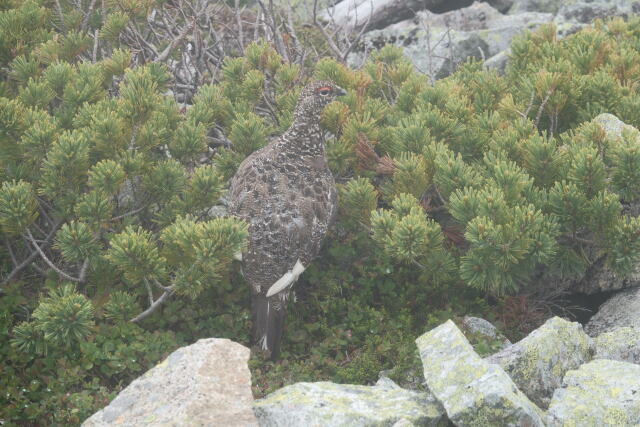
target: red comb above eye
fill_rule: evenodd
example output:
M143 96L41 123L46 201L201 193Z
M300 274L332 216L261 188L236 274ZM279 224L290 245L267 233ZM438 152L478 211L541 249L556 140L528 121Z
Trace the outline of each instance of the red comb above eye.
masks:
M318 88L317 87L316 92L326 91L330 91L331 89L331 87L327 86L323 86Z

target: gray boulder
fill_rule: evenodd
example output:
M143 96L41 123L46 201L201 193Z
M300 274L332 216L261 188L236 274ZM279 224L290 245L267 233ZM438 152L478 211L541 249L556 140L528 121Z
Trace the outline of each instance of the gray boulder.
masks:
M640 329L629 327L621 327L601 334L594 339L595 349L594 359L605 359L622 361L631 363L640 364Z
M176 350L163 361L127 386L108 406L94 414L81 425L85 427L112 426L127 426L134 427L166 425L185 426L223 425L228 426L258 426L257 421L252 410L251 376L247 364L249 357L249 349L227 339L211 339L200 339L194 344Z
M579 323L569 322L558 317L554 317L520 341L487 358L488 362L500 365L509 375L518 386L534 403L543 408L547 407L555 389L561 386L564 375L567 371L577 368L592 358L592 344L590 338L584 332L582 327Z
M602 359L598 359L583 365L577 370L569 371L563 381L563 388L557 389L554 394L548 412L547 425L551 427L560 426L606 426L615 427L640 425L640 366L624 362Z
M359 50L351 54L348 59L350 65L359 66L366 58L366 53L390 44L402 47L406 56L413 62L417 69L435 79L445 77L453 72L458 64L470 57L487 60L508 49L514 36L528 29L534 29L541 24L552 21L554 15L531 12L514 15L503 15L487 4L477 2L469 7L442 14L436 14L426 11L419 12L415 18L391 25L381 30L371 31L364 35Z
M297 383L283 388L255 402L254 411L261 426L377 426L390 426L399 421L412 423L421 426L437 426L444 421L444 409L430 394L405 390L386 382L380 386L368 386L337 384L329 382L318 382L316 383Z
M594 316L590 320L585 327L586 332L591 336L597 336L603 333L612 331L617 328L622 327L633 327L640 330L640 288L627 289L616 294L602 305Z
M486 425L515 426L543 426L543 412L520 391L506 373L497 365L489 363L476 354L460 330L450 320L419 337L416 341L422 361L426 383L433 394L443 405L450 420L457 426Z

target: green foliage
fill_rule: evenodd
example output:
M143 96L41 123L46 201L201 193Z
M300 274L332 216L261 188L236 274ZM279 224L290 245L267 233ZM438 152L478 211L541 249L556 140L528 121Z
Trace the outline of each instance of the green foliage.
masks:
M79 345L90 333L94 325L92 304L82 295L77 293L73 284L66 283L61 285L58 289L54 290L48 298L42 299L33 313L33 329L37 332L41 333L44 340L48 345L65 349ZM26 352L33 352L35 349L29 347L32 342L30 340L24 341L19 338L12 343ZM24 325L18 325L18 329Z
M447 279L454 265L454 260L444 246L444 237L438 224L424 215L416 200L413 196L402 193L392 203L393 210L381 210L372 212L371 222L373 233L373 239L382 245L386 253L393 258L407 263L413 262L431 273L435 282Z
M30 183L22 181L12 181L10 182L3 182L0 192L0 223L5 233L12 234L19 234L28 226L32 224L38 217L37 208L37 204L32 186Z
M603 21L559 41L552 25L516 37L504 77L473 62L463 64L455 74L434 84L412 68L399 49L384 46L357 72L327 57L312 64L290 64L265 41L244 46L244 56L226 57L215 76L205 71L199 90L179 103L167 94L181 83L165 64L141 61L137 46L126 46L129 25L146 32L147 13L159 4L152 0L107 2L86 16L67 1L61 0L62 17L49 1L4 2L0 10L0 226L6 250L0 251L2 276L11 278L0 290L0 417L15 424L76 425L113 397L117 391L179 345L215 335L250 344L250 294L231 258L246 247L247 225L234 219L209 215L241 161L288 128L301 86L310 78L332 79L349 93L326 108L321 117L330 167L340 186L340 214L322 252L295 286L302 304L290 305L281 361L251 360L257 396L301 379L372 383L383 369L406 386L419 387L420 368L413 340L428 328L457 315L502 313L508 329L539 320L517 294L534 290L542 270L545 280L578 280L594 262L604 259L619 275L630 273L640 258L640 222L626 213L638 200L640 156L638 134L626 130L619 139L608 138L594 117L605 111L639 127L640 19ZM301 29L303 43L314 43L313 30ZM497 343L480 341L478 351L491 351ZM13 268L28 259L26 269Z
M210 132L222 132L239 138L254 137L245 154L265 143L270 127L250 109L260 99L263 77L257 70L250 70L240 92L243 98L237 111L221 85L209 85L195 99L195 106L188 111L164 94L173 78L166 67L156 62L134 68L134 54L122 44L119 36L131 20L143 22L151 2L107 3L86 18L65 1L59 2L64 20L53 5L29 0L0 11L0 226L7 251L1 253L3 277L30 279L18 293L29 297L8 309L0 346L9 348L2 357L14 377L0 385L11 393L2 396L0 418L11 422L50 425L76 425L111 398L113 393L180 343L167 332L148 332L128 321L150 317L164 300L161 295L189 296L192 300L215 287L218 295L230 291L229 276L232 256L243 249L248 232L245 224L232 218L212 218L207 214L223 194L226 183L222 173L210 164L200 164L209 157ZM28 397L17 391L37 377L52 385L46 393L38 385ZM280 66L272 59L257 64L273 71ZM283 92L292 89L286 72L281 76ZM225 310L224 297L208 309ZM264 44L254 49L258 56L268 47ZM47 381L57 370L62 378ZM96 34L100 49L93 50ZM0 289L1 298L11 282ZM180 298L173 298L172 304L179 305Z

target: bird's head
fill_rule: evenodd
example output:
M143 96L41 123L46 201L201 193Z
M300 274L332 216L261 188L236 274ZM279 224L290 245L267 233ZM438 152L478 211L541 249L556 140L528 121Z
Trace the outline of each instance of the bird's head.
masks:
M325 106L334 101L338 97L346 94L346 91L331 81L315 81L305 86L300 95L294 115L300 117L308 117L319 118Z

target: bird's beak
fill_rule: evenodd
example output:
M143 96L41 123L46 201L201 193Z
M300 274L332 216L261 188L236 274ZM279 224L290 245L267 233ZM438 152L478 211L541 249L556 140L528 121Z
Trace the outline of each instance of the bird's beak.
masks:
M337 92L337 96L345 96L347 93L343 88L339 87L337 87L338 91Z

